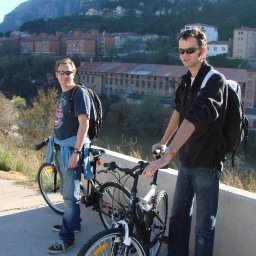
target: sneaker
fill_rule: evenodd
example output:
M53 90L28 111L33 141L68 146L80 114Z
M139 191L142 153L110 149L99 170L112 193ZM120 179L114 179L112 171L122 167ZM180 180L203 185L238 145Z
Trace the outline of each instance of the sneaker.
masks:
M55 224L57 225L53 225L52 228L53 231L60 232L60 231L62 227L60 224ZM81 231L81 228L78 229L73 232L77 233Z
M56 243L48 248L48 253L51 254L56 254L65 253L67 249L69 249L73 247L74 246L74 242L66 242L62 240L58 240Z

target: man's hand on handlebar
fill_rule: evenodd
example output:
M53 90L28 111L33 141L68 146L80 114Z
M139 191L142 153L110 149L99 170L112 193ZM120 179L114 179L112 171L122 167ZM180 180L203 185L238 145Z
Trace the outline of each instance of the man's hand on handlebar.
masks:
M165 152L166 148L166 145L159 143L157 143L153 145L152 148L152 152L155 152L159 149L161 152L161 154Z

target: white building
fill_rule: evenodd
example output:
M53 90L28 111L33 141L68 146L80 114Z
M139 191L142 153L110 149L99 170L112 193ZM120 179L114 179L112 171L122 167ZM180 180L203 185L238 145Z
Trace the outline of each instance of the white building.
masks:
M206 35L207 39L208 42L213 41L218 41L218 34L217 27L205 24L199 23L192 23L194 24L189 24L185 25L185 28L180 31L183 32L185 30L193 29L194 28L198 28L204 31Z
M207 44L207 57L210 56L214 56L222 54L224 54L228 55L229 51L229 45L230 45L229 41L212 41Z

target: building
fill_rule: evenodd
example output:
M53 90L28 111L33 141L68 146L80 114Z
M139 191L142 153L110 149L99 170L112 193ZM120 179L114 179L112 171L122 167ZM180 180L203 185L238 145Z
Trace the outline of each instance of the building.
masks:
M218 32L217 27L205 24L199 23L191 23L193 24L189 24L185 25L185 28L180 31L183 32L185 30L193 29L194 28L198 28L205 32L207 39L208 42L213 41L218 41Z
M174 98L175 90L179 84L182 76L186 71L185 67L181 66L169 65L145 64L128 63L88 62L83 62L79 68L78 66L77 81L85 84L89 87L95 90L98 94L113 95L117 95L126 98L133 94L140 99L139 95L155 95L164 98ZM247 107L252 107L256 106L256 94L255 90L256 84L256 70L237 69L225 68L217 68L215 69L224 74L227 79L235 80L240 84L242 93L242 100L246 108Z
M134 42L138 42L142 41L142 36L138 34L130 32L126 32L122 33L115 33L113 34L115 38L115 46L117 51L123 51L125 43L130 42L128 41Z
M171 97L173 96L181 76L185 71L184 67L180 66L175 66L151 64L120 63L95 62L85 63L84 61L78 69L77 77L78 81L84 83L94 90L99 94L112 95L118 95L122 97L126 97L132 94L138 94L142 95L146 94L151 95L156 95L162 97Z
M97 50L98 54L102 55L103 56L108 56L112 54L116 51L116 48L115 35L111 33L102 32L104 33L99 34L97 40Z
M233 53L232 57L235 59L251 60L252 62L256 62L256 28L241 27L234 30L233 43Z
M34 53L37 54L44 54L55 55L59 55L60 46L60 42L58 37L52 35L48 35L45 33L41 33L40 35L34 38Z
M214 56L222 54L225 54L227 56L231 56L230 50L231 48L231 41L212 41L207 44L207 57Z
M71 56L75 56L80 55L78 56L92 58L96 55L96 48L97 42L98 30L92 30L91 32L87 33L82 33L81 30L77 29L72 33L63 36L63 41L66 48L66 55Z
M29 35L27 36L23 36L21 37L19 42L20 44L20 53L23 54L35 54L35 36L33 35Z

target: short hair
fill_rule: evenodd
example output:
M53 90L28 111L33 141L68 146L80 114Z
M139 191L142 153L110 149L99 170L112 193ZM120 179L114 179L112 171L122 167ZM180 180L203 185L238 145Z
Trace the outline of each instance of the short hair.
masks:
M76 72L76 67L73 61L69 58L65 58L63 59L62 59L56 62L55 67L55 72L59 71L58 70L58 67L62 64L70 64L72 66L72 70L75 74Z
M179 37L178 35L178 40L182 39L181 38L185 40L190 37L194 37L197 41L200 48L204 48L207 47L207 40L206 35L201 29L197 28L193 28L193 29L186 30L180 33Z

